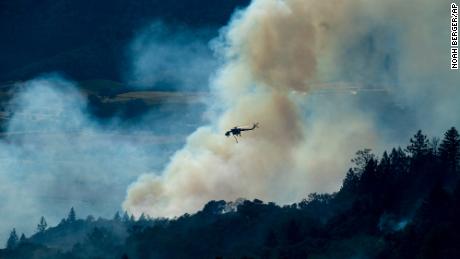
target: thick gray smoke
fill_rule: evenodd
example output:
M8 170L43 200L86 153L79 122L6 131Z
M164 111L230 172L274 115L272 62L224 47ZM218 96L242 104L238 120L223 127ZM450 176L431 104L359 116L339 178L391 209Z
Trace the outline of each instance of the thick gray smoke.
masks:
M449 3L445 1L358 1L254 0L247 9L234 15L233 19L214 43L216 50L225 61L211 84L215 98L210 109L215 117L212 124L200 128L188 138L186 146L175 154L163 172L159 174L145 174L129 187L124 207L135 214L147 213L153 216L173 216L195 211L212 199L256 198L284 203L299 200L309 192L337 190L352 154L359 148L369 147L382 149L398 143L419 127L437 134L450 125L458 125L458 115L448 111L458 107L459 89L454 86L458 76L449 70L449 47L448 28ZM245 134L239 144L223 137L223 132L236 125L248 123L259 121L262 128ZM350 95L342 85L352 86ZM331 86L337 88L331 93L325 93Z

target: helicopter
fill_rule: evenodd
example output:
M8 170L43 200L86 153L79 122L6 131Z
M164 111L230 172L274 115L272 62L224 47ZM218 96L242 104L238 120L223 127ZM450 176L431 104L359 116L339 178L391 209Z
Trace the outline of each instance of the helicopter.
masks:
M259 123L254 123L252 127L250 128L238 127L236 126L225 133L225 136L230 137L228 136L233 135L236 141L237 144L238 142L237 136L241 137L241 132L243 131L247 131L254 130L254 129L259 127Z

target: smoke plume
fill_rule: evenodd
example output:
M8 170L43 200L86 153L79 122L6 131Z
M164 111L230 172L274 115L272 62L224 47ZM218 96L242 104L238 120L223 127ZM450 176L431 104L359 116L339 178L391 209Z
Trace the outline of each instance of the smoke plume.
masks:
M198 129L188 137L186 146L174 154L164 171L156 176L149 174L143 176L130 186L123 206L134 214L147 213L153 216L174 216L198 210L209 200L216 199L232 200L241 197L289 203L300 199L310 192L337 190L352 153L360 148L371 147L380 151L404 140L418 127L437 133L448 126L459 122L458 117L449 116L448 120L435 118L436 111L448 112L459 99L459 91L451 85L458 77L449 72L448 65L448 24L443 22L443 17L448 17L448 1L356 1L254 0L247 9L236 13L228 26L222 29L220 37L211 43L224 63L210 84L215 98L209 108L213 123ZM223 133L232 126L260 122L260 129L244 133L240 143L236 144L233 139L223 137ZM348 92L344 85L351 86L352 91ZM330 95L323 92L334 88Z
M318 79L322 54L326 55L331 41L346 17L347 7L340 0L322 4L312 1L280 1L261 0L253 2L245 11L237 13L229 26L223 29L221 38L214 42L214 46L226 62L218 72L212 86L219 104L210 105L216 112L215 123L200 128L188 138L186 146L175 154L161 176L144 175L129 188L124 207L135 214L147 213L153 216L173 216L195 211L209 200L216 199L256 198L284 203L290 202L305 196L308 191L323 191L337 186L337 173L326 171L328 161L333 161L333 150L344 151L344 146L352 148L373 143L373 127L359 118L347 118L346 122L337 121L332 127L339 127L343 124L351 125L352 133L361 138L353 142L324 136L319 143L316 139L320 134L338 135L327 130L329 121L314 121L321 126L310 126L301 109L305 101L297 97L296 93L308 94L314 86L313 82ZM244 134L239 144L222 136L224 132L237 124L246 124L259 121L262 128ZM314 188L319 183L320 188Z

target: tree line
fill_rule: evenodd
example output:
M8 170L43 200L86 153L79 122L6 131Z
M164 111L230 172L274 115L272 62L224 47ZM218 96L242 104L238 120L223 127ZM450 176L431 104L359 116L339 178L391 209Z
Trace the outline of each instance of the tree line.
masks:
M6 249L0 251L0 258L101 258L407 258L460 258L460 206L460 138L457 129L452 126L441 138L430 138L420 130L410 138L407 147L397 147L382 153L380 158L369 149L359 150L351 161L353 165L346 174L339 191L330 194L312 193L300 202L283 206L259 200L209 201L203 209L192 215L186 214L173 219L153 219L143 215L137 219L127 213L116 213L113 219L77 219L73 207L67 216L57 227L48 227L44 218L40 219L36 233L27 239L23 234L19 239L15 229L11 233ZM73 242L63 243L73 238Z

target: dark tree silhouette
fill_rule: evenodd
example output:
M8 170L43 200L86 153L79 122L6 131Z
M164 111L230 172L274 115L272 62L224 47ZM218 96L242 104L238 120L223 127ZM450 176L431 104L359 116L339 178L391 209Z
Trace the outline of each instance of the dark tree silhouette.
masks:
M121 221L121 217L119 212L117 211L114 216L113 219L113 220L117 221Z
M9 249L14 249L18 243L18 236L14 227L13 229L10 233L9 237L7 241L6 248Z
M441 160L448 170L453 172L457 172L460 159L460 137L458 132L454 126L444 134L444 138L441 143L439 147L439 153Z
M67 219L68 224L69 223L72 223L76 221L76 214L74 208L72 207L69 212Z
M426 135L423 134L421 130L418 130L416 134L410 139L410 143L407 147L406 149L410 156L415 160L419 159L428 154L429 150L429 145L428 147L429 142Z
M407 157L403 150L400 147L396 149L394 147L391 152L389 157L390 159L391 166L393 173L399 176L404 174L407 173L408 167L408 162Z
M389 172L391 169L391 161L389 156L387 152L388 151L384 151L384 152L381 159L378 167L380 168L378 169L385 173Z
M28 239L26 238L24 233L22 233L19 240L20 243L23 243Z
M131 220L130 219L129 215L127 211L125 211L123 215L122 220L123 222L127 223Z
M43 215L40 219L40 221L38 225L37 226L37 232L39 232L40 233L45 231L47 227L47 223Z
M216 215L221 214L224 210L226 205L225 201L221 200L222 201L214 201L214 200L209 202L204 206L203 211L203 213L207 215Z
M369 149L364 149L356 152L356 154L355 158L351 159L351 162L355 164L355 166L353 169L355 172L359 174L363 172L365 168L365 167L370 160L375 159L375 155L370 152L373 150Z
M438 152L439 150L439 145L440 139L437 137L433 137L429 143L429 147L431 154L435 157L436 157L440 154Z
M138 220L138 222L142 223L147 221L147 218L144 213L142 213Z
M363 189L363 191L367 192L371 192L376 190L375 189L379 183L379 181L378 183L379 177L377 173L377 167L378 163L376 159L372 158L367 162L365 166L361 176L361 181Z
M355 192L357 189L359 182L359 177L351 168L347 173L342 185L342 190L345 192Z

